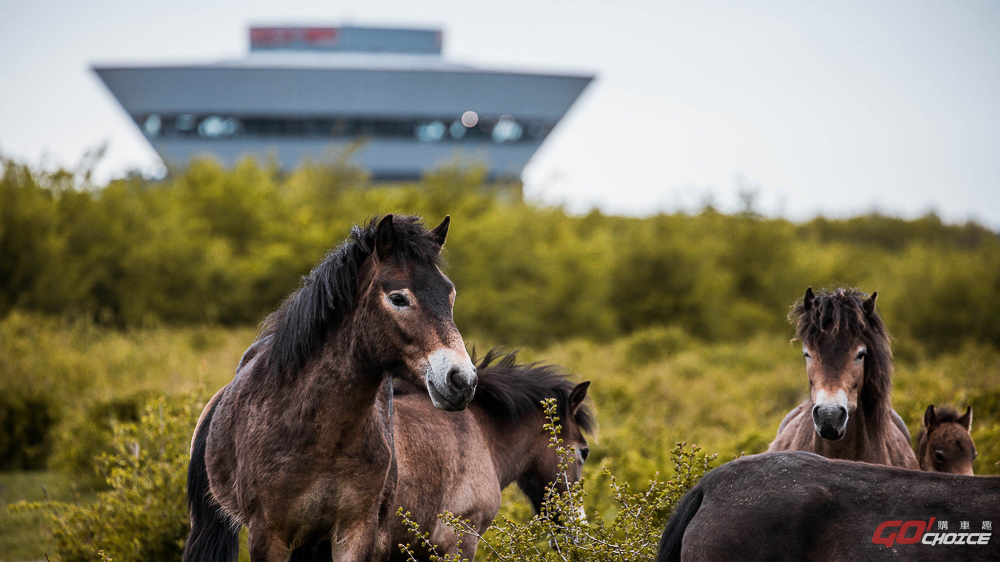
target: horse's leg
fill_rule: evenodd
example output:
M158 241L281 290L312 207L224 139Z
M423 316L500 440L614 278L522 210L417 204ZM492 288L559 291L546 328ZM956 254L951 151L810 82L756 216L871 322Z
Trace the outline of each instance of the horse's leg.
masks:
M249 534L248 544L251 562L287 562L291 556L291 551L287 545L265 526L260 524L256 525L252 524L248 526Z

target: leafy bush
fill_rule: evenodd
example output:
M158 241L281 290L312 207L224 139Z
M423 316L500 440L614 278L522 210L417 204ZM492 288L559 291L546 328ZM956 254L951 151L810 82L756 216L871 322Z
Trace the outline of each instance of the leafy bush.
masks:
M195 161L160 182L131 178L93 187L84 176L64 171L40 172L9 160L0 160L0 316L19 309L77 317L116 327L146 327L164 324L254 325L264 318L329 249L344 239L350 226L380 212L415 213L435 222L448 212L455 218L446 251L449 273L461 292L455 318L464 331L504 344L542 346L575 338L605 341L655 326L676 326L702 341L734 341L760 333L787 333L786 312L807 286L852 285L881 292L880 304L892 333L907 340L906 355L943 353L969 340L1000 348L1000 329L990 314L1000 306L1000 237L978 224L947 225L931 214L916 221L873 215L843 220L816 219L799 225L746 212L726 216L708 207L698 214L663 214L641 219L607 216L595 211L583 216L521 200L517 185L488 184L483 169L446 168L417 182L374 185L364 173L345 164L307 165L287 174L247 159L229 170L211 161Z
M145 406L155 393L143 391L105 400L98 400L87 408L85 414L77 417L63 427L51 465L78 474L86 474L95 471L95 458L99 458L105 453L111 453L114 447L115 424L138 422Z
M116 561L179 560L188 530L187 508L184 495L188 452L187 445L200 409L191 398L171 400L160 398L145 405L138 423L114 423L113 451L98 458L98 466L106 478L109 489L99 493L97 501L88 505L49 501L17 504L14 509L46 512L57 557L64 562L94 561L100 549Z
M34 470L44 468L53 444L52 431L60 416L60 410L53 398L45 394L10 391L0 393L0 470Z

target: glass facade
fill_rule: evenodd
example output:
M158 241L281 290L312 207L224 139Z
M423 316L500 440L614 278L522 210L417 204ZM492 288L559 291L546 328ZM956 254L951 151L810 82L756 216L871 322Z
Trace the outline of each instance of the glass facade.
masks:
M238 138L287 138L346 140L361 138L413 140L424 142L487 142L497 144L529 142L538 142L548 134L553 124L534 120L525 122L508 115L496 117L482 117L470 111L460 116L410 119L342 117L336 116L296 117L177 114L173 115L153 114L136 116L136 122L148 138L192 138L215 139Z

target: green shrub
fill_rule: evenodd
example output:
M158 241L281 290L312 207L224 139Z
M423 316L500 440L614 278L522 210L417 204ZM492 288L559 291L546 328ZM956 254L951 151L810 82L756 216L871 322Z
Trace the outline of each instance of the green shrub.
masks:
M98 400L89 406L84 414L66 422L63 426L56 450L49 465L81 475L93 474L98 467L95 463L95 459L100 459L102 455L113 451L115 434L114 430L115 424L138 422L145 406L157 393L146 391L141 391L105 400Z
M683 329L676 326L665 327L655 326L635 332L624 340L623 360L629 364L640 366L655 362L675 354L691 345L691 338Z
M53 398L48 395L8 389L4 392L0 392L0 470L35 470L45 468L53 443L52 435L53 429L60 417L60 410Z
M760 333L787 334L786 312L807 286L851 285L877 292L891 332L908 340L901 350L905 357L944 353L968 340L1000 348L1000 326L990 314L1000 306L1000 237L978 224L948 225L933 216L912 220L872 215L843 220L816 219L799 225L746 212L726 216L709 208L697 214L662 214L640 219L608 216L596 211L580 216L518 198L518 186L488 183L484 170L450 166L413 183L375 184L361 171L340 162L333 165L308 164L286 175L249 159L229 169L208 160L195 160L160 182L131 178L93 187L86 178L66 171L43 172L0 158L0 316L18 309L77 317L120 328L180 324L254 325L264 319L328 250L346 238L349 227L379 212L414 213L436 222L447 212L455 218L444 257L461 296L454 314L461 329L503 344L541 346L576 338L604 341L656 326L676 326L702 341L735 341Z
M57 559L65 562L94 561L100 549L116 561L179 560L188 530L187 508L184 494L189 440L200 409L193 398L169 400L162 398L146 404L137 423L114 423L113 451L101 455L97 462L106 479L109 489L99 493L97 501L88 505L59 502L19 503L15 508L21 510L39 510L46 513Z

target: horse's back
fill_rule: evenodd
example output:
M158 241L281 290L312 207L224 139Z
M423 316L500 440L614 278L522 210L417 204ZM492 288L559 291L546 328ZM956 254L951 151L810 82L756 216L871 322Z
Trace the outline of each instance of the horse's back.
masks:
M709 472L698 485L703 496L701 506L683 534L682 561L731 560L881 560L885 559L942 560L958 555L967 560L996 560L1000 554L1000 544L952 550L915 545L898 545L893 549L874 544L872 538L878 526L887 520L900 519L927 520L932 517L942 520L974 519L978 513L985 520L989 518L989 503L999 501L1000 478L968 477L940 474L928 479L926 473L859 462L831 460L807 452L779 452L741 458Z

